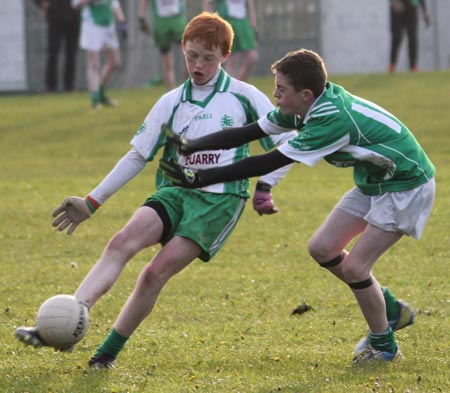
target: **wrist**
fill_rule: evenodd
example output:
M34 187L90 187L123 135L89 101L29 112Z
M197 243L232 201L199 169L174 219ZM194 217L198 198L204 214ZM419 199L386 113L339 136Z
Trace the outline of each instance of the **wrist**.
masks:
M86 195L85 201L88 207L92 214L96 212L96 211L100 206L100 204L96 201L89 195L87 197Z
M265 192L271 192L271 190L272 186L267 183L260 181L258 181L256 185L256 191Z

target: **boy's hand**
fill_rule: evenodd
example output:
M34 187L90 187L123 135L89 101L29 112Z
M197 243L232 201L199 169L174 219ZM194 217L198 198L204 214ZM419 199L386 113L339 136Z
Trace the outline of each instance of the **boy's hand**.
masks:
M151 29L146 20L144 17L140 17L139 19L139 23L140 31L144 33L150 35L151 33Z
M120 34L123 39L127 39L128 35L128 27L127 22L123 21L118 23L118 29Z
M79 197L74 196L65 198L62 204L54 210L52 214L55 219L52 224L53 227L57 227L58 231L64 231L68 226L69 228L66 234L72 234L80 223L90 217L92 213L85 199Z
M173 185L182 187L187 188L196 188L201 186L200 171L190 169L182 166L172 160L167 160L161 159L159 163L159 168L165 176L171 180Z
M278 208L274 204L271 193L271 185L258 181L256 187L253 197L252 201L254 210L260 215L267 214L271 214L278 213Z
M189 155L193 153L194 151L189 147L189 143L188 139L176 133L166 124L162 124L161 126L161 130L165 135L168 140L173 143L178 147L178 152L183 155Z

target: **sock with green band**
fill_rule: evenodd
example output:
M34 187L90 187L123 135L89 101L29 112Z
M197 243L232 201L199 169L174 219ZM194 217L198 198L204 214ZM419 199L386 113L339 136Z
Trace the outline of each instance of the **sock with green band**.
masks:
M377 350L393 353L395 353L397 349L397 346L393 330L389 327L384 332L380 333L375 333L369 332L368 339L369 337L369 342L372 347Z
M129 337L125 337L120 334L113 328L109 335L97 350L95 356L99 356L106 353L116 358L119 353L123 348Z
M389 288L385 287L381 287L385 301L386 305L386 313L388 321L391 321L397 319L399 315L400 311L400 306L395 296L390 290Z

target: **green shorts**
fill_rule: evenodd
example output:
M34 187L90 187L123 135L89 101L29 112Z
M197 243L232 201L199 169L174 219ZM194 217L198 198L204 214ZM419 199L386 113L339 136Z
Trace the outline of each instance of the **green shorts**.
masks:
M258 48L255 32L248 19L228 19L228 21L232 26L233 30L235 34L232 47L232 52L247 51Z
M207 263L219 250L223 245L235 227L244 209L246 200L237 196L229 194L218 194L194 190L183 189L178 187L164 187L147 199L146 203L154 201L163 205L170 220L171 230L160 242L165 245L174 235L191 239L201 247L202 252L199 258Z
M182 15L170 17L164 18L154 18L154 39L155 45L159 48L162 53L167 52L171 48L172 44L181 42L182 36L186 25L186 21Z

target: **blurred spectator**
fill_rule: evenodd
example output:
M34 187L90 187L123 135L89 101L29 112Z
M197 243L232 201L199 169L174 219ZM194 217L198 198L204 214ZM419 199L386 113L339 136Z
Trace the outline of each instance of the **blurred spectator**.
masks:
M418 45L417 41L418 21L418 7L421 7L426 27L428 27L430 23L430 18L426 7L425 0L390 0L391 41L390 62L388 73L391 73L395 72L399 50L404 31L405 29L408 37L408 44L409 66L411 72L418 72L417 59Z
M168 0L162 1L152 0L152 29L147 22L145 15L149 0L140 0L139 7L139 18L140 30L144 33L149 34L153 34L154 41L161 54L163 80L167 90L173 90L176 86L175 55L172 47L174 43L179 45L187 22L185 16L185 7L184 0ZM183 62L183 72L187 77L187 71Z
M117 17L119 30L124 40L127 36L127 26L123 11L118 0L72 0L72 6L76 8L81 8L82 21L81 26L80 47L87 51L87 78L88 86L91 96L92 108L97 109L104 105L110 107L116 106L116 102L106 96L106 86L110 79L121 63L119 44L115 23ZM105 60L102 68L101 55L105 54Z
M58 90L58 69L59 57L63 43L65 56L64 61L64 75L63 79L65 92L74 90L75 83L76 60L78 48L78 41L80 26L80 12L71 7L71 0L33 0L41 10L42 14L47 22L47 54L45 80L47 91L54 92Z
M235 35L233 43L232 52L228 60L225 64L226 71L232 76L240 80L245 81L249 76L258 60L257 25L255 8L253 0L204 0L204 10L208 12L215 11L232 25Z

